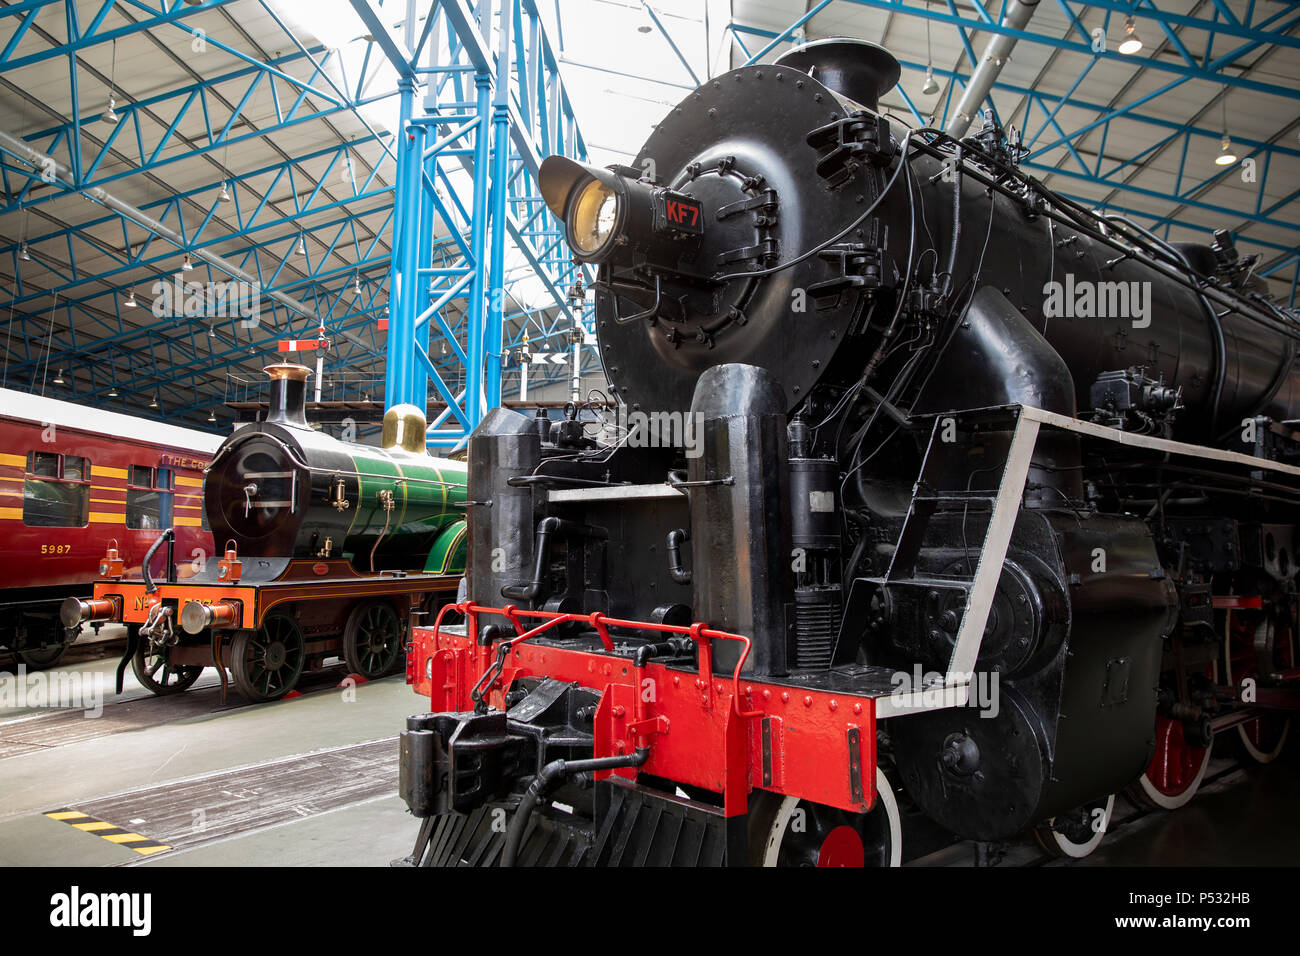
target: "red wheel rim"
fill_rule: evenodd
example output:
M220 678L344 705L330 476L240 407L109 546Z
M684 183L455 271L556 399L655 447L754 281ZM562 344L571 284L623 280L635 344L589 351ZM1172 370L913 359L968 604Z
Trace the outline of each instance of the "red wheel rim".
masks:
M865 851L861 837L855 828L847 825L840 825L831 830L824 839L819 850L817 861L817 867L863 867L865 863Z
M1156 750L1146 774L1148 780L1157 791L1167 797L1178 797L1197 784L1201 768L1208 755L1208 748L1189 745L1184 736L1182 722L1158 715L1156 733Z

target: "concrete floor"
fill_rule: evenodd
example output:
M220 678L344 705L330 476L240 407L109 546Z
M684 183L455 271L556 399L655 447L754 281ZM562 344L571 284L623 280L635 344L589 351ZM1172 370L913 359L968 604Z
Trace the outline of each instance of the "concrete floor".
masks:
M137 684L128 669L122 697L111 695L116 656L62 664L55 672L102 678L107 691L101 718L85 718L80 712L30 708L0 709L0 865L382 865L409 852L417 828L396 793L396 735L420 703L399 675L345 689L336 687L345 674L341 664L307 681L302 697L248 707L233 690L225 708L219 706L217 677L211 671L180 697L155 698ZM148 857L44 815L48 811L97 805L112 794L121 818L105 820L115 827L159 840L167 791L195 789L185 781L206 783L208 827L215 836ZM349 804L346 767L334 788L341 805L312 805L312 795L280 786L291 769L320 762L318 757L370 742L392 756L385 767L351 775L369 787L364 798ZM250 775L266 780L262 787L213 799L212 788L238 768L258 768ZM291 820L267 819L280 805L289 805ZM0 679L12 679L13 667L0 670ZM131 810L131 797L139 795L141 807ZM201 803L185 812L205 810Z
M144 866L325 865L381 866L408 853L417 827L397 795L396 734L421 703L399 676L341 690L342 665L304 679L302 697L249 707L233 691L226 707L219 704L217 678L209 671L186 695L155 699L135 682L128 668L124 695L111 695L117 648L77 649L56 673L104 682L103 715L87 719L80 711L33 707L0 709L0 865ZM1175 813L1125 811L1086 866L1293 864L1300 855L1300 837L1290 822L1300 784L1300 755L1293 751L1271 766L1242 768L1220 756L1212 768L1212 780L1189 806ZM169 848L146 854L110 840L122 830ZM971 865L968 844L925 859L936 865ZM1042 865L1042 855L1023 846L1008 853L1005 864ZM86 816L59 821L45 814L69 808ZM95 820L111 828L103 839L92 830ZM0 667L0 680L12 680L13 669Z

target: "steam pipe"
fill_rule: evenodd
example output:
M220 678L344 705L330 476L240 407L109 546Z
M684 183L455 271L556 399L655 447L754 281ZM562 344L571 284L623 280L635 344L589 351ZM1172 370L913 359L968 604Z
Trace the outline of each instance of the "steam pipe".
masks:
M676 529L669 532L667 538L667 547L669 571L672 578L678 584L691 584L693 579L692 571L684 569L680 552L682 543L690 540L689 530L683 529Z
M168 528L162 532L149 548L146 553L142 562L142 577L145 588L146 594L150 594L157 590L157 586L153 581L150 572L150 564L160 546L165 542L170 542L174 537L174 529Z
M961 139L967 132L974 117L979 111L1017 42L1018 38L1013 35L998 34L991 38L969 82L945 131L956 139ZM1016 30L1024 29L1040 0L1010 0L1000 26Z
M570 535L602 540L608 537L607 529L587 525L549 515L538 524L536 535L536 560L532 579L529 583L503 586L501 590L503 596L511 600L533 600L541 594L546 585L550 553L550 543L554 535Z
M521 799L507 829L500 863L501 867L514 867L528 823L536 806L546 794L567 777L573 774L640 766L648 760L649 748L642 747L629 754L574 760L558 759L547 764L539 771Z

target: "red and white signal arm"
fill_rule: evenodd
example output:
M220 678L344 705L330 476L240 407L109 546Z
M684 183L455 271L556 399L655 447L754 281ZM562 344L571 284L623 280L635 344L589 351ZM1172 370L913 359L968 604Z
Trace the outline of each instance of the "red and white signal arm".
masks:
M324 351L328 350L330 344L328 339L322 335L318 338L297 340L291 339L278 342L278 351L283 352L297 351L298 352L319 350Z

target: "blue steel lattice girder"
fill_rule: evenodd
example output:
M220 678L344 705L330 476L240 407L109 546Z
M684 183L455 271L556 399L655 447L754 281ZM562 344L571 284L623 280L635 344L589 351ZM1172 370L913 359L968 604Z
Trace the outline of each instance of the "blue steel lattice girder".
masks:
M428 78L423 115L416 115L414 89L402 117L401 134L409 144L421 140L422 176L398 177L397 208L411 208L394 238L396 250L414 239L418 251L431 224L441 223L459 239L450 254L441 259L395 256L393 286L412 285L419 291L390 315L388 405L402 400L423 404L429 382L448 407L433 424L432 442L458 441L501 396L501 363L508 343L521 337L520 331L505 334L509 282L504 271L507 242L539 276L557 311L575 321L564 293L579 274L571 262L553 255L559 228L533 229L539 157L558 150L582 160L586 153L533 0L486 1L473 8L462 0L447 0L429 9L419 41L408 23L405 44L378 42L401 76ZM386 34L381 13L361 0L352 0L364 23ZM449 346L451 363L430 359L435 331ZM459 327L445 320L445 309L464 302ZM465 370L464 386L449 385L447 374L458 364ZM497 12L494 52L482 27ZM456 185L468 181L467 196L463 202ZM454 421L453 429L438 429L443 421ZM588 313L576 317L589 329Z
M278 277L284 263L296 244L298 232L282 234L243 246L226 260L263 280L264 309L274 315L279 307L269 296L274 292L287 292L326 274L324 270L328 255L318 260L316 266L301 277L279 282ZM337 271L351 272L386 267L388 260L388 251L377 248L391 215L392 203L385 203L365 211L365 215L386 214L384 219L368 238L367 248L356 261L346 260L332 267ZM53 293L59 294L59 303L67 305L87 305L106 296L117 298L116 289L105 291L99 290L83 296L67 296L65 290L91 280L83 279L58 288L41 290L21 298L0 303L0 307L21 305L31 301L44 299ZM152 257L138 256L122 267L99 274L101 278L112 279L127 272L158 266L163 267L155 276L168 276L167 267L175 267L177 254L170 249ZM119 328L116 333L90 343L90 350L149 334L159 324L147 324L127 329ZM317 231L337 227L336 238L355 227L355 215L349 214L313 225ZM259 253L269 249L284 249L279 258L280 266L266 282ZM225 281L228 277L207 264L200 262L208 281ZM70 360L74 354L51 352L52 360ZM21 371L29 362L13 366L14 371ZM151 281L140 285L140 292L145 292ZM217 243L239 237L222 237ZM206 323L206 319L195 320Z

